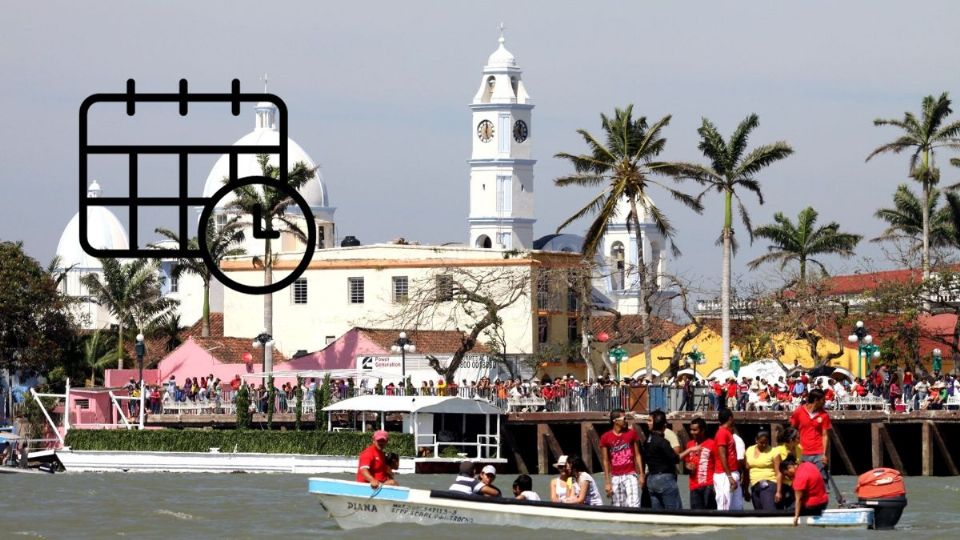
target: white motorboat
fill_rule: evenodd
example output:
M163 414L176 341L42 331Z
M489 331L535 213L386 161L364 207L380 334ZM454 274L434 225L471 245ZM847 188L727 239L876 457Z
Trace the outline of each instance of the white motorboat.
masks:
M700 532L737 527L793 527L792 512L723 512L711 510L656 511L648 509L627 509L609 506L570 505L547 502L520 501L513 499L489 499L447 491L416 489L386 486L374 491L368 484L325 478L310 478L309 492L318 496L322 505L342 529L350 529L400 523L428 525L488 525L634 535ZM866 529L872 525L874 513L872 508L827 509L821 515L800 517L800 526Z

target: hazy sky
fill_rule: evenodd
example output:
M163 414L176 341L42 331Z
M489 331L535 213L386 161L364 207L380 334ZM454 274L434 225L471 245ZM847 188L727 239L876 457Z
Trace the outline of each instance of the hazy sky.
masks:
M752 143L787 140L797 153L760 176L767 204L748 199L754 224L769 222L775 210L793 215L809 204L850 231L874 237L884 228L871 214L889 203L897 184L906 181L907 157L887 156L863 163L871 149L896 137L895 129L873 127L875 117L899 117L907 110L918 111L923 95L948 91L960 96L960 72L956 63L960 34L954 28L960 8L956 2L831 1L827 2L602 2L585 2L113 2L18 2L5 5L0 36L0 158L6 195L0 219L0 239L23 239L29 253L45 264L53 256L62 229L77 210L78 105L89 93L122 91L131 76L144 91L176 91L178 79L187 78L193 91L226 91L234 77L249 91L260 87L259 75L269 72L270 90L285 99L290 111L290 134L320 166L336 213L338 232L371 243L401 236L426 243L466 241L470 145L473 128L468 105L480 83L482 66L497 44L497 23L506 23L507 47L516 55L534 104L532 142L536 159L536 236L548 234L594 192L553 186L552 179L571 170L553 154L584 150L576 128L599 132L599 114L633 102L636 111L653 119L672 113L664 159L699 160L696 129L707 116L727 135L746 114L757 112L761 122ZM719 283L720 251L714 244L721 222L719 195L711 195L701 217L656 192L652 195L674 222L683 256L671 262L671 268L709 288ZM247 108L238 122L228 114L200 116L223 142L232 142L253 128L253 112ZM888 266L875 244L863 243L855 261L829 260L836 272ZM734 268L747 281L763 274L744 275L745 262L762 253L765 244L743 247ZM960 169L944 167L944 181L960 181ZM158 138L179 133L161 124L155 128ZM190 174L205 178L207 164L197 163Z

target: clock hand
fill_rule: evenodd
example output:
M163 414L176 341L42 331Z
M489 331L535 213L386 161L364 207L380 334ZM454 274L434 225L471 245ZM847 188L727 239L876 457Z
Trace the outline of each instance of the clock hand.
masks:
M262 206L258 204L253 207L253 224L254 228L253 233L254 238L259 239L278 239L280 235L279 231L273 230L265 231L262 227Z

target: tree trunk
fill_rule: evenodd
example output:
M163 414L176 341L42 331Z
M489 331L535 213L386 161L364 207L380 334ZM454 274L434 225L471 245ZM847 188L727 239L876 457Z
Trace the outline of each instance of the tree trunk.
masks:
M923 156L923 168L921 181L923 189L923 196L921 208L922 212L922 271L924 280L929 277L930 271L929 244L929 222L930 218L929 211L929 204L931 189L931 184L930 180L932 176L929 166L929 151L925 150Z
M272 335L273 305L273 293L268 293L263 295L264 307L264 319L263 326L266 333ZM269 287L273 282L272 277L272 247L269 237L265 242L264 278L264 285Z
M201 336L205 338L210 336L210 308L209 304L210 286L209 278L204 283L203 313L201 331Z
M801 286L805 285L806 265L806 259L802 256L799 261L800 274L799 275L800 284Z
M929 201L931 188L928 182L924 180L923 185L923 197L924 203L922 206L922 224L923 228L922 241L922 272L925 280L930 274L929 238L929 206L925 201Z
M652 353L651 348L649 315L652 310L650 306L648 290L648 274L643 249L643 237L640 225L635 198L630 199L632 225L636 235L637 264L639 287L639 306L641 321L641 332L643 336L643 347L645 362L646 376L652 378Z
M730 351L730 299L731 277L732 247L732 193L728 190L725 194L725 221L722 233L722 271L721 294L721 324L722 346L722 368L727 369L729 365Z
M123 348L123 334L124 326L122 320L118 323L118 369L122 370L123 368L124 351Z

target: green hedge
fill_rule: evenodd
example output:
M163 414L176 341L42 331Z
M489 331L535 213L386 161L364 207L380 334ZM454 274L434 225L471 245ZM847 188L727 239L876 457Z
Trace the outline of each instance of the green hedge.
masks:
M354 432L223 430L183 430L173 429L151 430L84 430L74 429L68 432L65 444L75 450L150 451L207 452L211 448L220 448L222 452L236 452L328 455L356 455L371 443L371 434ZM402 456L415 456L413 435L392 433L387 451L397 453Z

